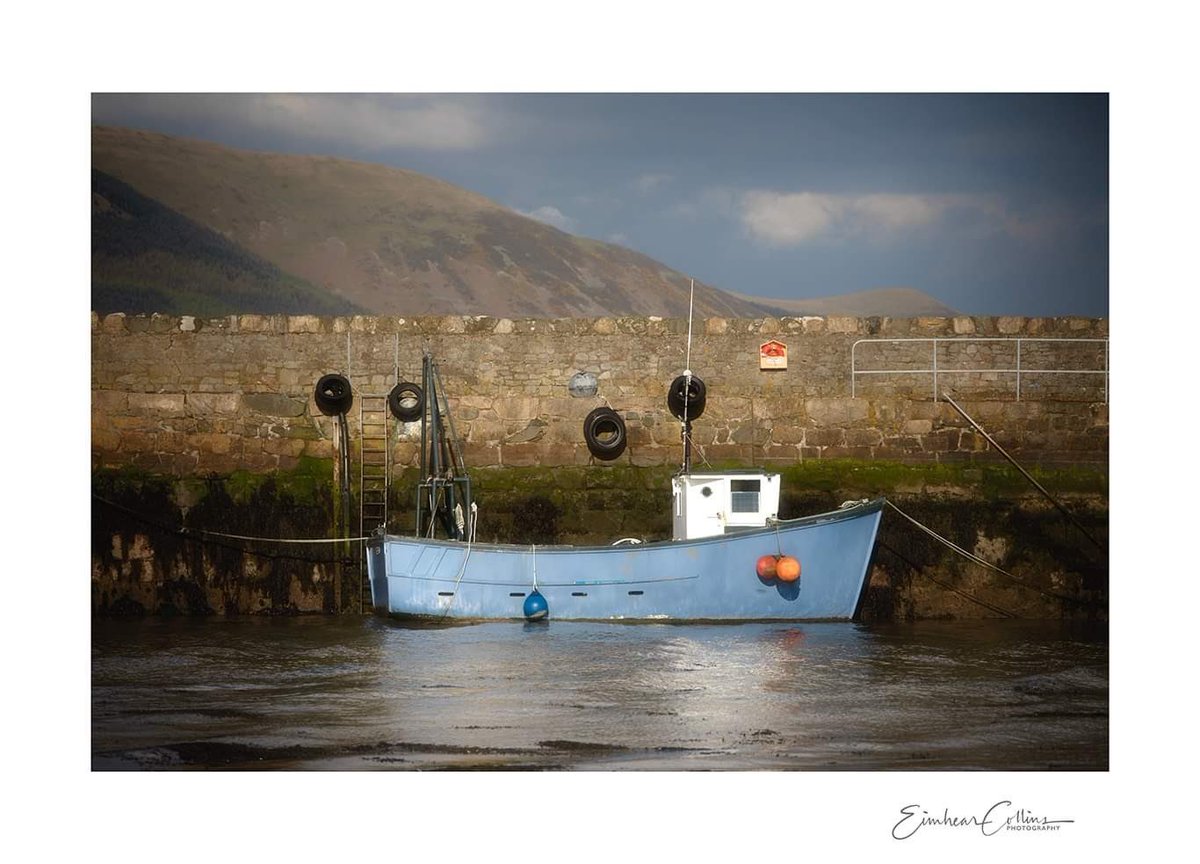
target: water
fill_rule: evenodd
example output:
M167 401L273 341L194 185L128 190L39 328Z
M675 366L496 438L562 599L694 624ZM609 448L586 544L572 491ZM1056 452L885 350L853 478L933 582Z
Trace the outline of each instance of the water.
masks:
M562 622L419 627L378 619L318 618L282 619L98 621L92 623L92 767L98 770L267 769L412 770L422 769L779 770L903 769L1106 770L1109 759L1108 641L1106 628L1043 622L964 622L903 625L809 624L665 625Z

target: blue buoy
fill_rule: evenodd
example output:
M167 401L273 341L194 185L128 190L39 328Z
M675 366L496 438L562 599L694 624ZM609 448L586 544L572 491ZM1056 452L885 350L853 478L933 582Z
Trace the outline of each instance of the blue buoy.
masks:
M534 589L532 593L525 599L523 609L524 614L527 620L534 621L544 619L548 614L548 605L546 599L538 590Z

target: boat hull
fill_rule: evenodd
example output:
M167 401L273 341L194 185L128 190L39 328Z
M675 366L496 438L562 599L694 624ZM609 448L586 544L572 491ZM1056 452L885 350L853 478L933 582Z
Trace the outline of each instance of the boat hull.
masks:
M368 541L368 565L373 609L385 615L458 619L521 619L526 598L536 588L545 597L552 620L849 620L855 615L864 590L884 500L879 499L825 514L782 523L772 527L688 541L598 547L516 546L385 536ZM802 577L794 583L759 579L754 568L759 557L778 552L799 559Z

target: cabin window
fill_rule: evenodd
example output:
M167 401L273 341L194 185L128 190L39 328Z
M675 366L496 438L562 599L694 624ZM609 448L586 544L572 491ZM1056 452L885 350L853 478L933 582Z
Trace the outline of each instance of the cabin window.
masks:
M757 513L759 509L760 480L733 480L731 484L731 509L733 513Z

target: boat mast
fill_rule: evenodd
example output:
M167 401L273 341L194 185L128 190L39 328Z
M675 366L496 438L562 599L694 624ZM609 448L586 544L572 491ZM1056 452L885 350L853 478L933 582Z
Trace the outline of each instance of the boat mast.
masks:
M690 474L691 464L691 425L689 413L687 409L688 395L691 387L692 373L690 366L690 354L692 339L692 327L694 300L694 277L691 281L689 300L688 332L684 375L685 379L683 419L681 421L681 434L683 445L683 461L682 472L685 476Z

